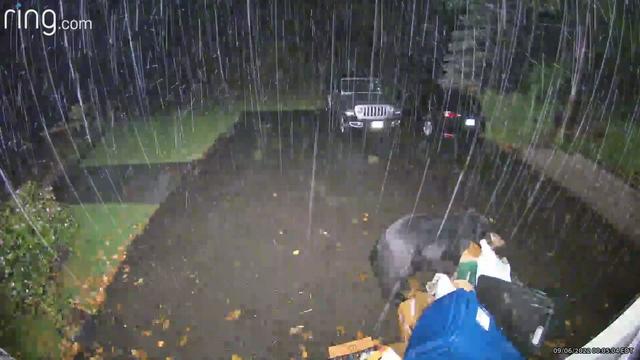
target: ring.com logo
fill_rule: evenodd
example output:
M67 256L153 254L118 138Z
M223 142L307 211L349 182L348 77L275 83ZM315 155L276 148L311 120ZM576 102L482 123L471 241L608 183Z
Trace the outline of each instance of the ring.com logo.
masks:
M58 29L63 30L77 30L92 29L92 20L64 19L58 19L57 13L51 9L47 9L40 12L34 9L30 9L24 10L21 3L19 1L14 8L9 9L4 12L3 21L3 26L5 30L11 26L15 26L19 29L28 29L32 27L36 29L42 29L44 35L51 36L55 34Z

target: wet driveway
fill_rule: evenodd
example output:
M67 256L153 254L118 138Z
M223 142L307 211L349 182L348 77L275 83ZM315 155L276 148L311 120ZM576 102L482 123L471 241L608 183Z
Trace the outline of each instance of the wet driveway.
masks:
M465 169L464 158L453 159L446 145L427 148L407 130L384 137L340 136L328 132L324 112L251 113L238 123L233 135L219 140L203 160L196 162L150 220L146 231L132 243L125 261L109 290L104 309L96 318L96 338L106 357L126 358L144 351L150 358L197 359L229 358L233 352L245 358L285 359L302 357L303 348L311 358L326 358L326 346L353 339L359 331L369 336L385 304L369 261L369 254L383 228L403 215L414 211L443 216L455 191L452 212L472 207L487 213L495 222L496 229L510 244L505 253L520 279L532 286L567 295L564 334L569 344L583 344L618 313L640 288L637 254L626 247L626 240L575 199L490 146L478 147ZM395 316L389 316L381 332L387 341L394 341L397 330ZM290 335L290 328L302 327Z

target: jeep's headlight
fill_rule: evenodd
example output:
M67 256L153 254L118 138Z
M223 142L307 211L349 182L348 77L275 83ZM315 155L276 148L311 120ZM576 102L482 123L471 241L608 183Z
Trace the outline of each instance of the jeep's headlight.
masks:
M393 110L395 110L393 106L389 105L388 104L386 108L387 112L391 113L395 111Z
M355 109L355 113L359 115L361 115L362 114L364 109L362 107L358 107Z

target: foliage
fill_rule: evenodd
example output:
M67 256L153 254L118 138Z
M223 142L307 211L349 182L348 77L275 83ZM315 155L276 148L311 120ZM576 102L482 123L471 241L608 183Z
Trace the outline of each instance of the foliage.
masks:
M9 299L10 307L14 314L27 314L42 311L55 314L56 302L54 267L60 263L60 255L66 248L77 227L68 209L56 202L51 188L42 188L34 182L27 182L16 193L15 199L4 204L0 210L0 295Z
M559 144L564 151L579 153L603 166L634 187L640 188L640 125L629 120L630 114L616 109L608 115L609 119L606 123L598 124L581 135L575 144L567 143Z
M557 110L563 109L564 102L553 96L553 91L549 92L549 87L555 87L569 80L569 75L558 66L534 66L531 70L524 91L505 94L501 94L491 90L485 91L482 96L482 107L489 118L487 136L494 141L503 146L525 147L533 143L550 146L558 146L566 152L576 152L594 161L637 188L640 184L640 126L631 119L633 110L626 108L616 109L608 114L605 122L594 122L583 131L575 142L561 142L554 129L552 119ZM547 101L547 95L552 97Z
M482 105L483 113L489 118L487 132L487 137L501 145L522 147L537 141L545 141L551 126L550 120L553 113L552 106L546 106L531 93L524 94L517 92L506 94L500 94L492 90L487 90L482 97Z

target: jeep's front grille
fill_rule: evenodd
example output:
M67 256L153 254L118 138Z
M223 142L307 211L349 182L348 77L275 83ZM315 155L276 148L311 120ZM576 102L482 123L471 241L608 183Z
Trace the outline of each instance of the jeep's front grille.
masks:
M383 118L387 117L387 105L357 105L355 111L356 109L356 114L363 114L359 117L370 119Z

